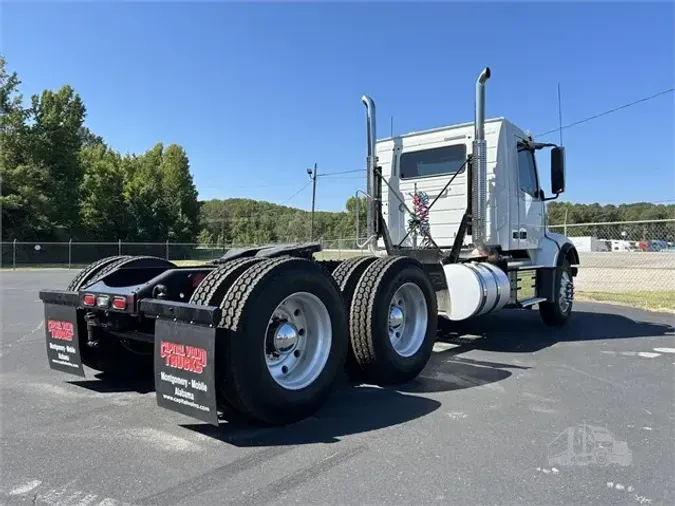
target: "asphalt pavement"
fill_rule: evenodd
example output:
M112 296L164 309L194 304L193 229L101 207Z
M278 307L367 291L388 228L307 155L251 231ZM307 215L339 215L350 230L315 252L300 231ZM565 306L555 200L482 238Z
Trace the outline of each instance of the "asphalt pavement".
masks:
M223 424L218 429L157 407L152 381L110 382L88 370L86 380L48 369L39 288L65 288L74 271L1 271L2 339L0 362L1 464L0 503L92 506L237 504L242 505L294 504L339 505L445 504L464 505L675 504L675 344L672 315L601 304L576 303L573 318L565 329L552 330L543 326L536 311L506 311L443 331L427 369L418 380L397 390L342 384L328 404L315 416L296 425L275 430Z

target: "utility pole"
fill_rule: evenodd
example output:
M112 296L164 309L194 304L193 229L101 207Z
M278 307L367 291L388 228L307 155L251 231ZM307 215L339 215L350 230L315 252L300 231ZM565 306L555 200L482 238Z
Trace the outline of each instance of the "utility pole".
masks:
M316 191L317 169L317 165L315 162L313 169L309 168L307 170L308 175L313 182L312 201L312 205L310 221L310 239L309 237L310 243L313 239L313 229L315 206Z

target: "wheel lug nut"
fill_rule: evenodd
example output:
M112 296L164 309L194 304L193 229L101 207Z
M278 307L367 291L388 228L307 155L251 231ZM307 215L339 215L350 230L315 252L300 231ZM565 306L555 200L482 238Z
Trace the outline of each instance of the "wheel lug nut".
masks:
M296 358L300 356L301 353L300 350L295 350L294 353L294 355Z
M283 366L282 368L282 372L283 374L287 374L288 370L288 367L287 366Z

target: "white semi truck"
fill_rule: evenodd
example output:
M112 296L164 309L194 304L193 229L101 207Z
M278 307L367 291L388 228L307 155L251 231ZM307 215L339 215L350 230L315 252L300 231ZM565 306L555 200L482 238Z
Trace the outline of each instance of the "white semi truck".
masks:
M286 424L311 415L326 401L343 367L355 381L391 386L411 381L424 369L432 353L440 317L455 322L506 308L538 307L545 323L563 325L571 314L578 253L570 240L545 228L545 200L556 197L565 190L564 148L536 142L506 119L485 120L485 84L491 73L486 67L476 82L476 115L475 122L377 140L374 100L363 96L367 111L367 243L373 255L341 261L318 261L315 256L322 246L318 243L278 245L231 250L218 260L201 266L178 267L166 259L123 255L100 259L77 274L65 290L52 289L39 292L45 307L47 358L52 369L84 377L86 366L107 376L154 373L157 405L215 425L221 419L243 418L262 424ZM546 197L539 184L534 151L551 146L552 197ZM535 283L532 294L519 298L519 287L528 278Z
M570 316L573 298L573 281L579 262L578 252L572 241L562 235L547 230L545 201L557 198L565 189L564 148L547 143L539 143L504 117L485 120L485 84L490 77L490 68L485 68L476 82L476 113L474 122L456 125L376 140L375 106L371 97L362 97L368 114L369 177L368 182L368 248L376 256L407 254L423 259L433 258L439 310L440 315L451 320L462 320L507 307L523 308L537 305L545 323L561 324ZM535 150L551 147L551 197L547 197L540 184ZM525 274L534 274L535 285L534 295L524 299L518 298L518 279L533 279ZM431 202L423 204L421 213L413 208L424 198ZM416 239L426 244L425 248L416 247Z

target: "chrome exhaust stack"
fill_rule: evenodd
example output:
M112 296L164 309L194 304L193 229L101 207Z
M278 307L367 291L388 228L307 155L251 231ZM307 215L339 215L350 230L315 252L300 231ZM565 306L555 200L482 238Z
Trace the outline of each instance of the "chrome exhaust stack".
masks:
M378 206L380 197L377 193L376 188L376 176L375 174L377 165L376 148L376 111L374 102L368 95L363 95L361 99L366 108L367 114L367 188L367 203L366 207L367 213L367 233L369 246L372 251L377 245L379 226Z
M484 248L487 234L486 228L487 188L486 180L487 176L486 145L484 128L485 124L485 84L491 75L490 67L485 67L476 81L475 90L475 132L473 144L472 197L472 241L475 247Z

